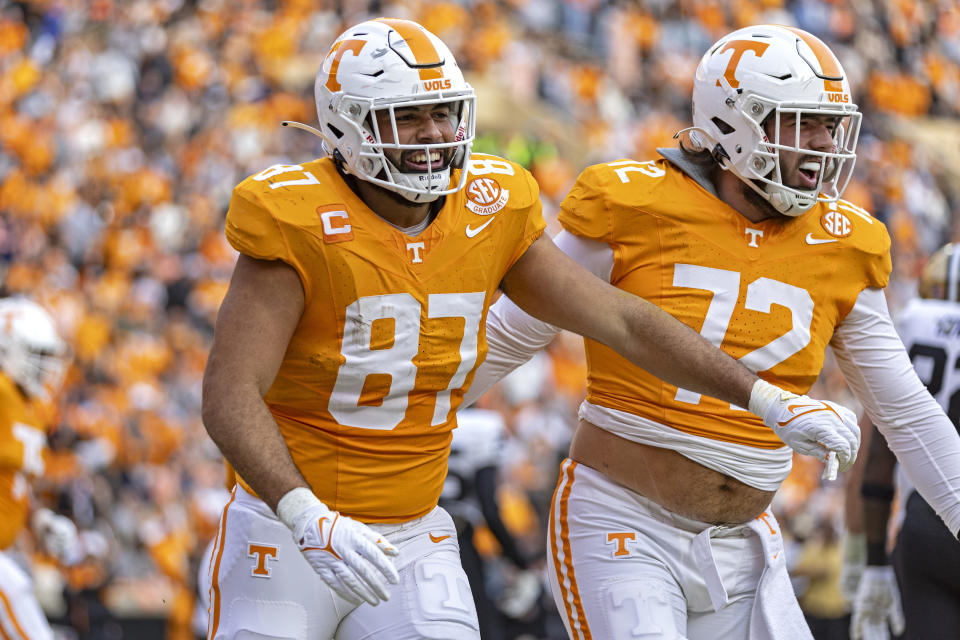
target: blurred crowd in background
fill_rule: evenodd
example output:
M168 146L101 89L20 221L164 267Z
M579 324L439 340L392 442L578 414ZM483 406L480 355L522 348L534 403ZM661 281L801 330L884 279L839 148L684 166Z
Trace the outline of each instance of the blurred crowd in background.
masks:
M844 195L886 223L893 237L894 273L888 292L893 314L914 293L916 276L926 257L946 240L960 240L956 212L960 211L960 7L955 0L475 0L381 2L353 0L57 0L26 2L0 1L0 295L27 294L54 311L75 358L60 403L51 409L53 461L37 492L41 500L77 520L88 555L80 565L58 568L22 540L48 614L82 638L120 638L120 620L131 617L163 619L169 638L191 638L196 568L226 499L222 461L200 422L200 382L217 312L236 256L223 237L224 216L232 188L240 179L278 162L296 162L321 155L315 137L279 127L282 119L314 123L313 75L332 41L345 27L378 14L417 20L449 44L479 95L478 150L504 155L530 168L541 185L548 229L555 233L558 204L586 164L626 157L648 159L689 121L693 71L706 47L735 27L769 22L799 26L832 45L852 80L855 100L865 114L855 179ZM501 504L506 522L532 557L544 554L543 517L584 391L585 368L579 339L562 334L547 352L491 392L481 403L505 414L510 435L501 460ZM828 617L845 613L835 584L840 555L831 555L842 532L842 481L821 485L817 461L799 458L774 508L794 546L797 591L821 589L836 597L808 595L805 605ZM828 366L811 394L856 406L835 366ZM497 545L480 530L477 547L496 565Z

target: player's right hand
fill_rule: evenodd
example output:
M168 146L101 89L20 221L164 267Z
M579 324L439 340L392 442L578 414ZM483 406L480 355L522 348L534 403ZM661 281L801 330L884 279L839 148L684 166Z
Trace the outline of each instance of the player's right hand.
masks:
M35 533L41 541L43 546L52 556L65 565L69 566L79 561L82 555L82 550L76 527L72 520L64 516L56 514L45 508L40 508L35 511L32 517L32 526Z
M308 499L304 493L299 495L300 508L291 514L289 509L284 509L285 495L278 507L278 514L292 531L295 542L311 566L327 585L349 602L359 604L364 601L372 605L388 599L390 594L388 584L398 584L399 577L392 558L399 555L399 550L382 536L366 525L330 509L310 492Z
M848 531L844 536L842 547L843 551L843 563L840 576L840 589L846 600L852 603L857 595L861 578L866 565L867 554L865 533L852 533Z
M860 432L856 415L847 408L829 401L824 402L783 390L760 379L753 388L750 400L750 410L761 417L766 425L772 429L783 442L799 453L815 457L828 463L826 478L833 479L836 475L836 469L830 469L831 453L835 454L840 471L848 470L855 460L860 444Z

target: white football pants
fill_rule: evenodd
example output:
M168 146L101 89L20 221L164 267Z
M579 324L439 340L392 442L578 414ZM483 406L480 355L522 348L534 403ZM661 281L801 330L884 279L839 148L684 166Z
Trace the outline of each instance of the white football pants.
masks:
M9 556L8 552L0 551L0 638L18 640L53 640L53 633L34 594L32 580Z
M400 549L400 556L395 560L401 582L391 587L391 598L374 607L366 603L356 606L342 599L315 573L294 542L290 531L261 500L237 486L222 514L214 549L206 572L209 601L208 639L213 640L245 640L278 639L303 640L478 640L480 636L475 607L465 573L461 567L456 533L450 516L439 506L422 518L399 524L375 524L369 525Z
M563 462L552 505L548 530L548 574L554 599L571 638L577 640L684 640L812 640L787 575L779 526L769 510L750 523L732 526L715 526L679 516L640 495L614 483L595 470L568 459Z

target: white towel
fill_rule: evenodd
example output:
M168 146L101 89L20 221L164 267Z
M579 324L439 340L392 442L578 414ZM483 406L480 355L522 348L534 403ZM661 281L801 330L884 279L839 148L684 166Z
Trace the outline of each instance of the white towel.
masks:
M714 611L718 611L727 604L729 598L726 589L723 584L710 542L710 536L720 528L715 526L702 531L694 537L692 544L692 553L704 580Z
M802 613L787 572L782 541L778 525L773 518L766 518L762 516L750 522L749 526L759 537L763 546L766 564L760 580L751 614L749 633L749 640L814 640Z
M765 513L762 516L742 526L760 539L764 551L765 566L759 581L755 599L750 615L748 640L814 640L800 608L787 573L780 530L776 520ZM728 603L728 594L723 584L712 550L710 539L728 527L713 526L695 535L692 545L692 552L705 583L714 610L718 611Z

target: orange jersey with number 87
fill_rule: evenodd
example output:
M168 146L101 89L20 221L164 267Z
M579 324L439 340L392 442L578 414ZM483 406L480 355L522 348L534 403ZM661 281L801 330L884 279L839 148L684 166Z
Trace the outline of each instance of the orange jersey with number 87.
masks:
M297 465L319 498L332 508L365 522L398 522L422 516L435 507L442 487L455 411L486 349L484 323L489 303L505 273L544 229L536 183L522 167L498 158L474 154L465 189L448 197L429 228L411 237L375 215L347 186L329 159L272 167L242 182L234 191L226 223L227 238L236 249L254 258L285 261L299 273L305 295L305 311L290 342L277 377L265 398Z

